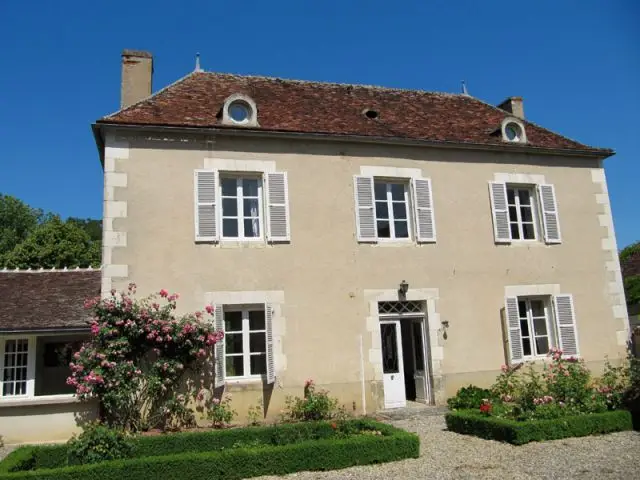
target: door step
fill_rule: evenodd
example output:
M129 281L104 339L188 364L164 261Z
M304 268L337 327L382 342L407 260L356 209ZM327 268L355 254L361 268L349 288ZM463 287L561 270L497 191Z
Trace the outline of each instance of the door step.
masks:
M440 416L445 414L449 411L447 407L439 406L427 405L415 402L408 402L407 407L401 408L380 410L375 415L381 419L388 420L401 420L418 417L433 416Z

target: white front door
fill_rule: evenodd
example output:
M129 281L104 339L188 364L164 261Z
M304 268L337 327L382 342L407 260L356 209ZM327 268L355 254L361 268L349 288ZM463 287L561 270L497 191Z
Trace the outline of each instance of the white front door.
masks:
M385 408L396 408L406 406L406 397L404 377L403 358L401 332L399 320L380 321L381 342L382 348L383 380Z
M416 401L424 403L429 403L429 390L430 386L428 380L428 371L426 361L426 356L424 328L424 323L423 319L411 319L411 328L414 368L414 375L416 394Z

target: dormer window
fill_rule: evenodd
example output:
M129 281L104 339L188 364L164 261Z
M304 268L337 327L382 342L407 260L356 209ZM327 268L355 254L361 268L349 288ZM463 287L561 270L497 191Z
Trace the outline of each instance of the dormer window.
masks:
M241 94L234 94L226 99L223 109L223 124L234 126L246 126L253 127L258 126L257 115L257 108L255 102L248 96Z
M501 128L502 132L502 137L504 141L512 143L526 143L526 136L525 132L524 125L520 120L513 117L508 117L503 120Z

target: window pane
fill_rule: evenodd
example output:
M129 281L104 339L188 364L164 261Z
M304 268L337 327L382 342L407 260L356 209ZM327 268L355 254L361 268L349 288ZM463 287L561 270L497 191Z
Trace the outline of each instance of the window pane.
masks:
M544 301L542 300L531 300L530 302L532 314L535 317L543 316L545 315L544 306Z
M226 377L240 376L244 376L243 356L226 356Z
M517 223L511 223L510 225L511 231L511 235L514 240L520 239L520 236Z
M396 328L395 324L381 324L380 327L382 344L383 372L386 374L399 373Z
M260 332L256 333L250 333L250 353L261 353L266 352L266 336L264 332Z
M14 384L12 383L4 383L3 386L3 396L9 396L14 394L14 392L13 388Z
M377 224L377 229L378 237L383 238L390 238L390 231L389 222L387 221L378 221Z
M387 184L382 182L375 182L374 185L375 199L378 200L386 200L386 192Z
M379 219L388 219L389 217L388 206L386 201L376 201L376 217Z
M224 312L225 328L225 332L234 331L242 331L242 312L237 311Z
M222 196L233 196L233 197L237 196L237 180L234 178L221 178Z
M535 318L533 319L534 329L535 335L547 335L547 330L546 319L544 318Z
M531 207L529 206L524 206L520 208L520 210L523 223L524 222L532 222L533 220Z
M548 337L544 336L546 337L540 337L535 339L537 354L540 355L544 355L548 353L549 351L549 346Z
M409 237L408 230L408 225L406 221L398 221L394 222L395 233L395 237L398 238L407 238Z
M509 209L509 220L512 222L517 222L517 207L513 206L510 206Z
M245 197L258 197L258 179L242 179L243 195Z
M390 184L391 194L392 200L404 200L404 195L405 189L404 185L400 184Z
M234 198L222 198L222 215L225 217L234 217L238 215L237 208L237 200Z
M240 333L236 333L232 334L226 334L224 338L225 342L225 353L229 354L238 353L243 353L243 335Z
M250 361L251 375L255 375L266 374L266 354L260 355L253 355L250 357Z
M535 232L534 227L532 223L523 223L522 228L523 226L523 231L524 239L530 240L531 239L535 239Z
M509 204L515 204L515 194L514 189L510 188L509 188L507 190L507 199Z
M260 237L259 221L257 217L252 219L244 219L244 237Z
M393 202L393 211L394 219L407 219L406 204L405 202Z
M525 356L529 356L532 354L531 347L530 339L528 338L523 338L522 342L523 344L523 353Z
M530 192L527 190L519 190L518 192L519 196L520 204L523 205L530 205Z
M526 319L520 321L521 332L522 336L528 337L530 335L528 322Z
M238 222L236 218L232 219L223 219L223 237L238 237Z
M527 309L526 302L524 301L518 301L518 306L519 316L523 318L526 318L527 314Z
M249 326L250 330L265 330L265 312L262 310L256 310L254 311L249 311Z
M259 217L259 202L257 198L255 199L243 199L243 215L246 217Z

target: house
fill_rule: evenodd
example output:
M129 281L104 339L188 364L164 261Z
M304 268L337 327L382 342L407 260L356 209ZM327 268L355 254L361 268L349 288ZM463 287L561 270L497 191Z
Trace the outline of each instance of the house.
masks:
M85 300L100 295L101 270L89 269L69 270L0 270L0 373L0 433L6 443L18 443L65 440L78 430L81 422L95 418L96 405L88 403L82 404L74 397L74 389L66 384L72 354L79 349L79 345L90 335L87 313L83 307Z
M521 97L511 97L496 107L469 95L290 80L195 71L152 93L153 58L149 53L125 50L122 55L121 109L92 125L104 171L103 293L135 281L143 295L165 288L181 294L181 309L191 311L215 304L217 327L225 331L225 341L217 345L216 385L233 394L233 405L242 420L248 406L263 401L268 418L278 415L287 395L301 395L303 383L310 377L356 413L405 406L409 400L438 405L467 384L490 385L504 364L543 359L553 345L584 359L589 367L599 372L606 358L617 359L624 355L629 327L603 161L614 151L583 145L526 120Z

